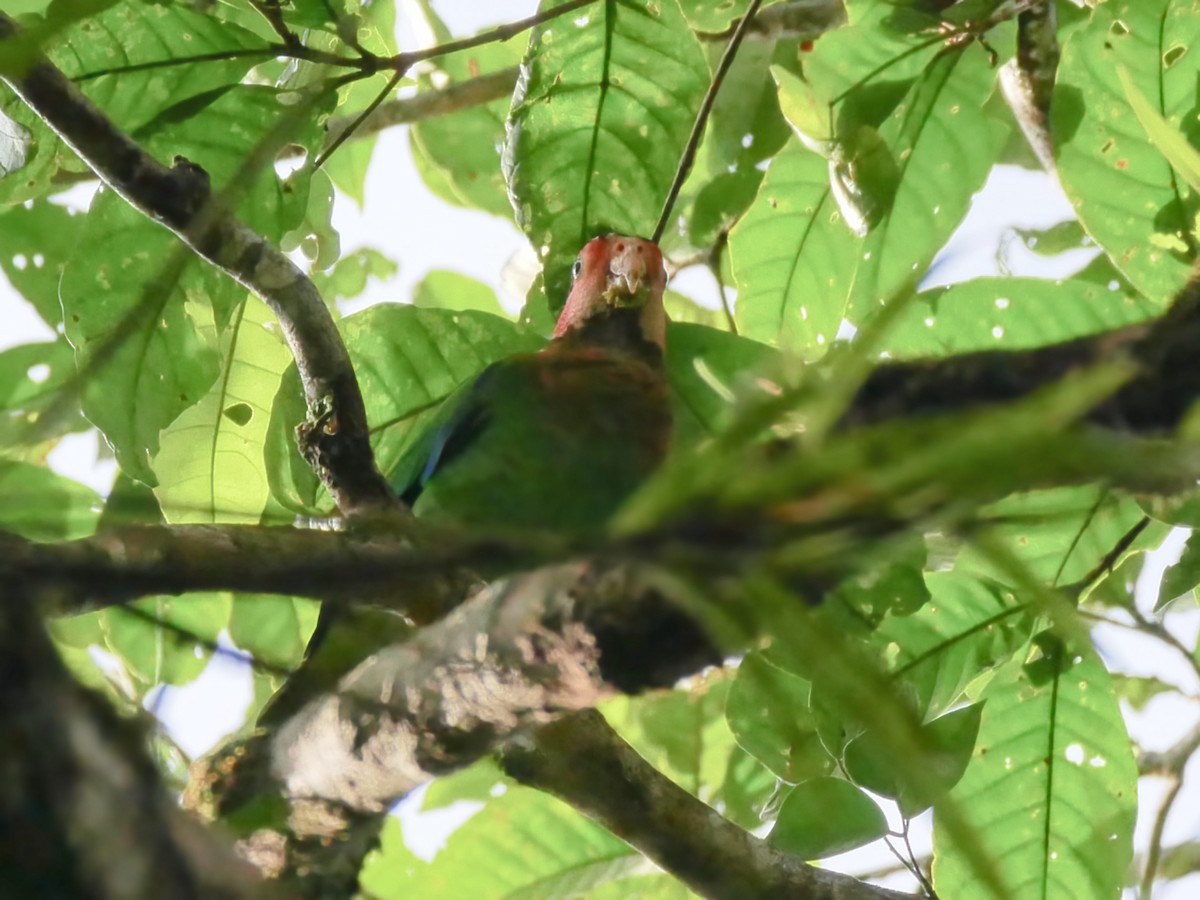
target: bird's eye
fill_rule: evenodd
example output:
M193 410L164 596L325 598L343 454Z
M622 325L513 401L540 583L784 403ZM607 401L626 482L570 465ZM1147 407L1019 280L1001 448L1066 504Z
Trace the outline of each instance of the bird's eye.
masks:
M581 273L582 267L582 260L577 258L574 263L572 267L572 278L577 279Z

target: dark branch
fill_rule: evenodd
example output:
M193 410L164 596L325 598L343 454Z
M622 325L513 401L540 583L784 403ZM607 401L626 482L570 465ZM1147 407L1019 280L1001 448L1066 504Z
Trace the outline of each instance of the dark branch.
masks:
M519 782L551 793L598 822L685 883L702 897L738 900L749 897L800 900L913 900L914 896L870 885L851 877L810 865L778 850L724 818L706 804L686 792L643 759L593 710L564 717L527 737L519 737L502 752L505 771Z
M145 750L146 736L135 723L119 715L107 700L80 685L64 666L40 619L50 590L0 578L5 587L3 626L0 630L0 784L0 866L4 896L137 898L144 897L202 897L229 900L263 897L266 885L224 842L179 809L175 798L163 789L158 771Z

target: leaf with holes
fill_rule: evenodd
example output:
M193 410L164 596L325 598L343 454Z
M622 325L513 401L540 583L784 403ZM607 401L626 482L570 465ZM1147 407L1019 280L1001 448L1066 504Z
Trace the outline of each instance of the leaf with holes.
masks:
M554 20L533 30L509 121L503 163L518 223L547 263L542 282L531 297L544 296L555 310L566 300L572 261L585 241L600 230L645 235L653 229L691 128L693 115L709 83L709 72L700 48L674 2L637 4L624 0L605 0L580 12L577 18Z
M1156 303L1164 304L1187 278L1197 251L1191 233L1200 203L1183 186L1132 110L1120 72L1126 72L1128 85L1142 96L1154 98L1153 113L1183 128L1183 135L1194 147L1199 140L1194 66L1189 61L1200 38L1200 21L1189 4L1170 0L1116 0L1096 8L1091 21L1065 45L1058 71L1050 116L1060 179L1085 228L1135 287Z
M1058 281L1029 278L1005 278L981 277L944 289L918 294L902 309L877 346L895 358L944 356L986 349L1012 350L1040 346L1147 321L1161 312L1156 305L1136 292L1121 289L1119 284L1099 284L1075 279Z
M1132 853L1132 839L1137 800L1137 768L1108 673L1089 648L1085 655L1058 654L1056 659L1041 658L1049 678L1032 678L1028 667L1010 665L988 687L976 750L963 778L951 793L958 811L994 859L1003 860L1002 877L1008 885L1010 900L1043 900L1050 897L1083 900L1114 900L1121 895ZM963 900L992 899L995 895L982 884L939 819L935 808L933 881L939 895Z
M174 524L226 522L258 523L269 493L264 469L263 452L271 405L282 375L292 357L280 338L267 327L275 319L262 302L252 298L240 307L232 324L222 337L222 373L208 393L160 433L160 447L151 464L159 480L155 492L166 520Z
M778 341L780 346L810 359L821 355L836 333L849 294L859 242L844 224L830 194L827 161L793 141L773 160L751 207L730 233L730 249L733 274L739 292L736 313L739 329L748 336L762 341Z

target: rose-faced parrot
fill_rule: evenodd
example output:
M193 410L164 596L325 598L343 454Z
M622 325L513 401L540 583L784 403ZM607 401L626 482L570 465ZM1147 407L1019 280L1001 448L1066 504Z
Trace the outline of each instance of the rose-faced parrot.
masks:
M541 528L583 533L598 530L667 454L672 423L663 360L666 319L661 299L667 278L658 246L644 239L609 234L589 241L575 262L573 284L549 345L539 352L515 355L494 363L445 402L432 423L410 447L397 468L392 484L418 517L488 529Z

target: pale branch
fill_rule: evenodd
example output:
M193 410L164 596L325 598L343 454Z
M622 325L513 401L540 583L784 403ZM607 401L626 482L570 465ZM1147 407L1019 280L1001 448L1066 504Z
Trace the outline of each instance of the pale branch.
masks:
M453 83L444 88L420 91L410 96L395 99L381 104L355 131L351 139L365 138L397 125L410 124L492 102L511 96L519 73L519 67L514 66L459 82ZM330 145L355 121L356 117L343 116L330 119L326 127L326 146Z
M36 56L25 65L0 64L0 77L110 186L142 213L166 225L190 248L263 299L277 315L297 363L313 420L306 432L308 452L339 507L346 514L390 507L397 502L376 466L369 443L365 407L350 360L328 310L312 282L289 258L212 201L207 175L195 165L179 158L171 168L161 164L118 128L73 83L43 57ZM20 30L9 16L0 12L0 47L19 38Z
M235 855L232 846L179 809L176 798L163 788L158 770L146 751L146 735L137 723L118 714L106 699L77 683L48 639L42 619L44 603L53 589L1 578L5 589L3 626L0 630L0 796L0 871L4 872L2 894L15 897L101 897L113 900L144 900L166 896L243 900L272 895L256 871Z
M617 692L672 685L680 676L723 658L689 616L654 590L637 570L577 563L544 568L490 584L441 620L421 630L410 641L382 648L342 679L334 692L319 696L281 724L222 751L194 772L189 804L232 823L240 811L268 796L283 799L272 845L284 847L284 873L303 872L317 884L351 870L337 835L346 827L359 836L379 824L382 814L397 800L430 778L470 765L516 733L554 720L567 712L589 708Z
M595 820L683 882L700 896L717 900L740 900L747 897L798 900L914 900L915 895L870 885L853 877L810 865L783 852L726 819L651 766L610 727L599 713L591 710L564 716L528 735L518 735L501 750L504 770L519 782L553 794Z
M1018 44L1016 56L1001 68L999 82L1003 95L1032 150L1045 171L1055 177L1057 172L1052 139L1049 130L1049 109L1060 53L1057 37L1055 3L1051 0L1038 0L1018 14Z

